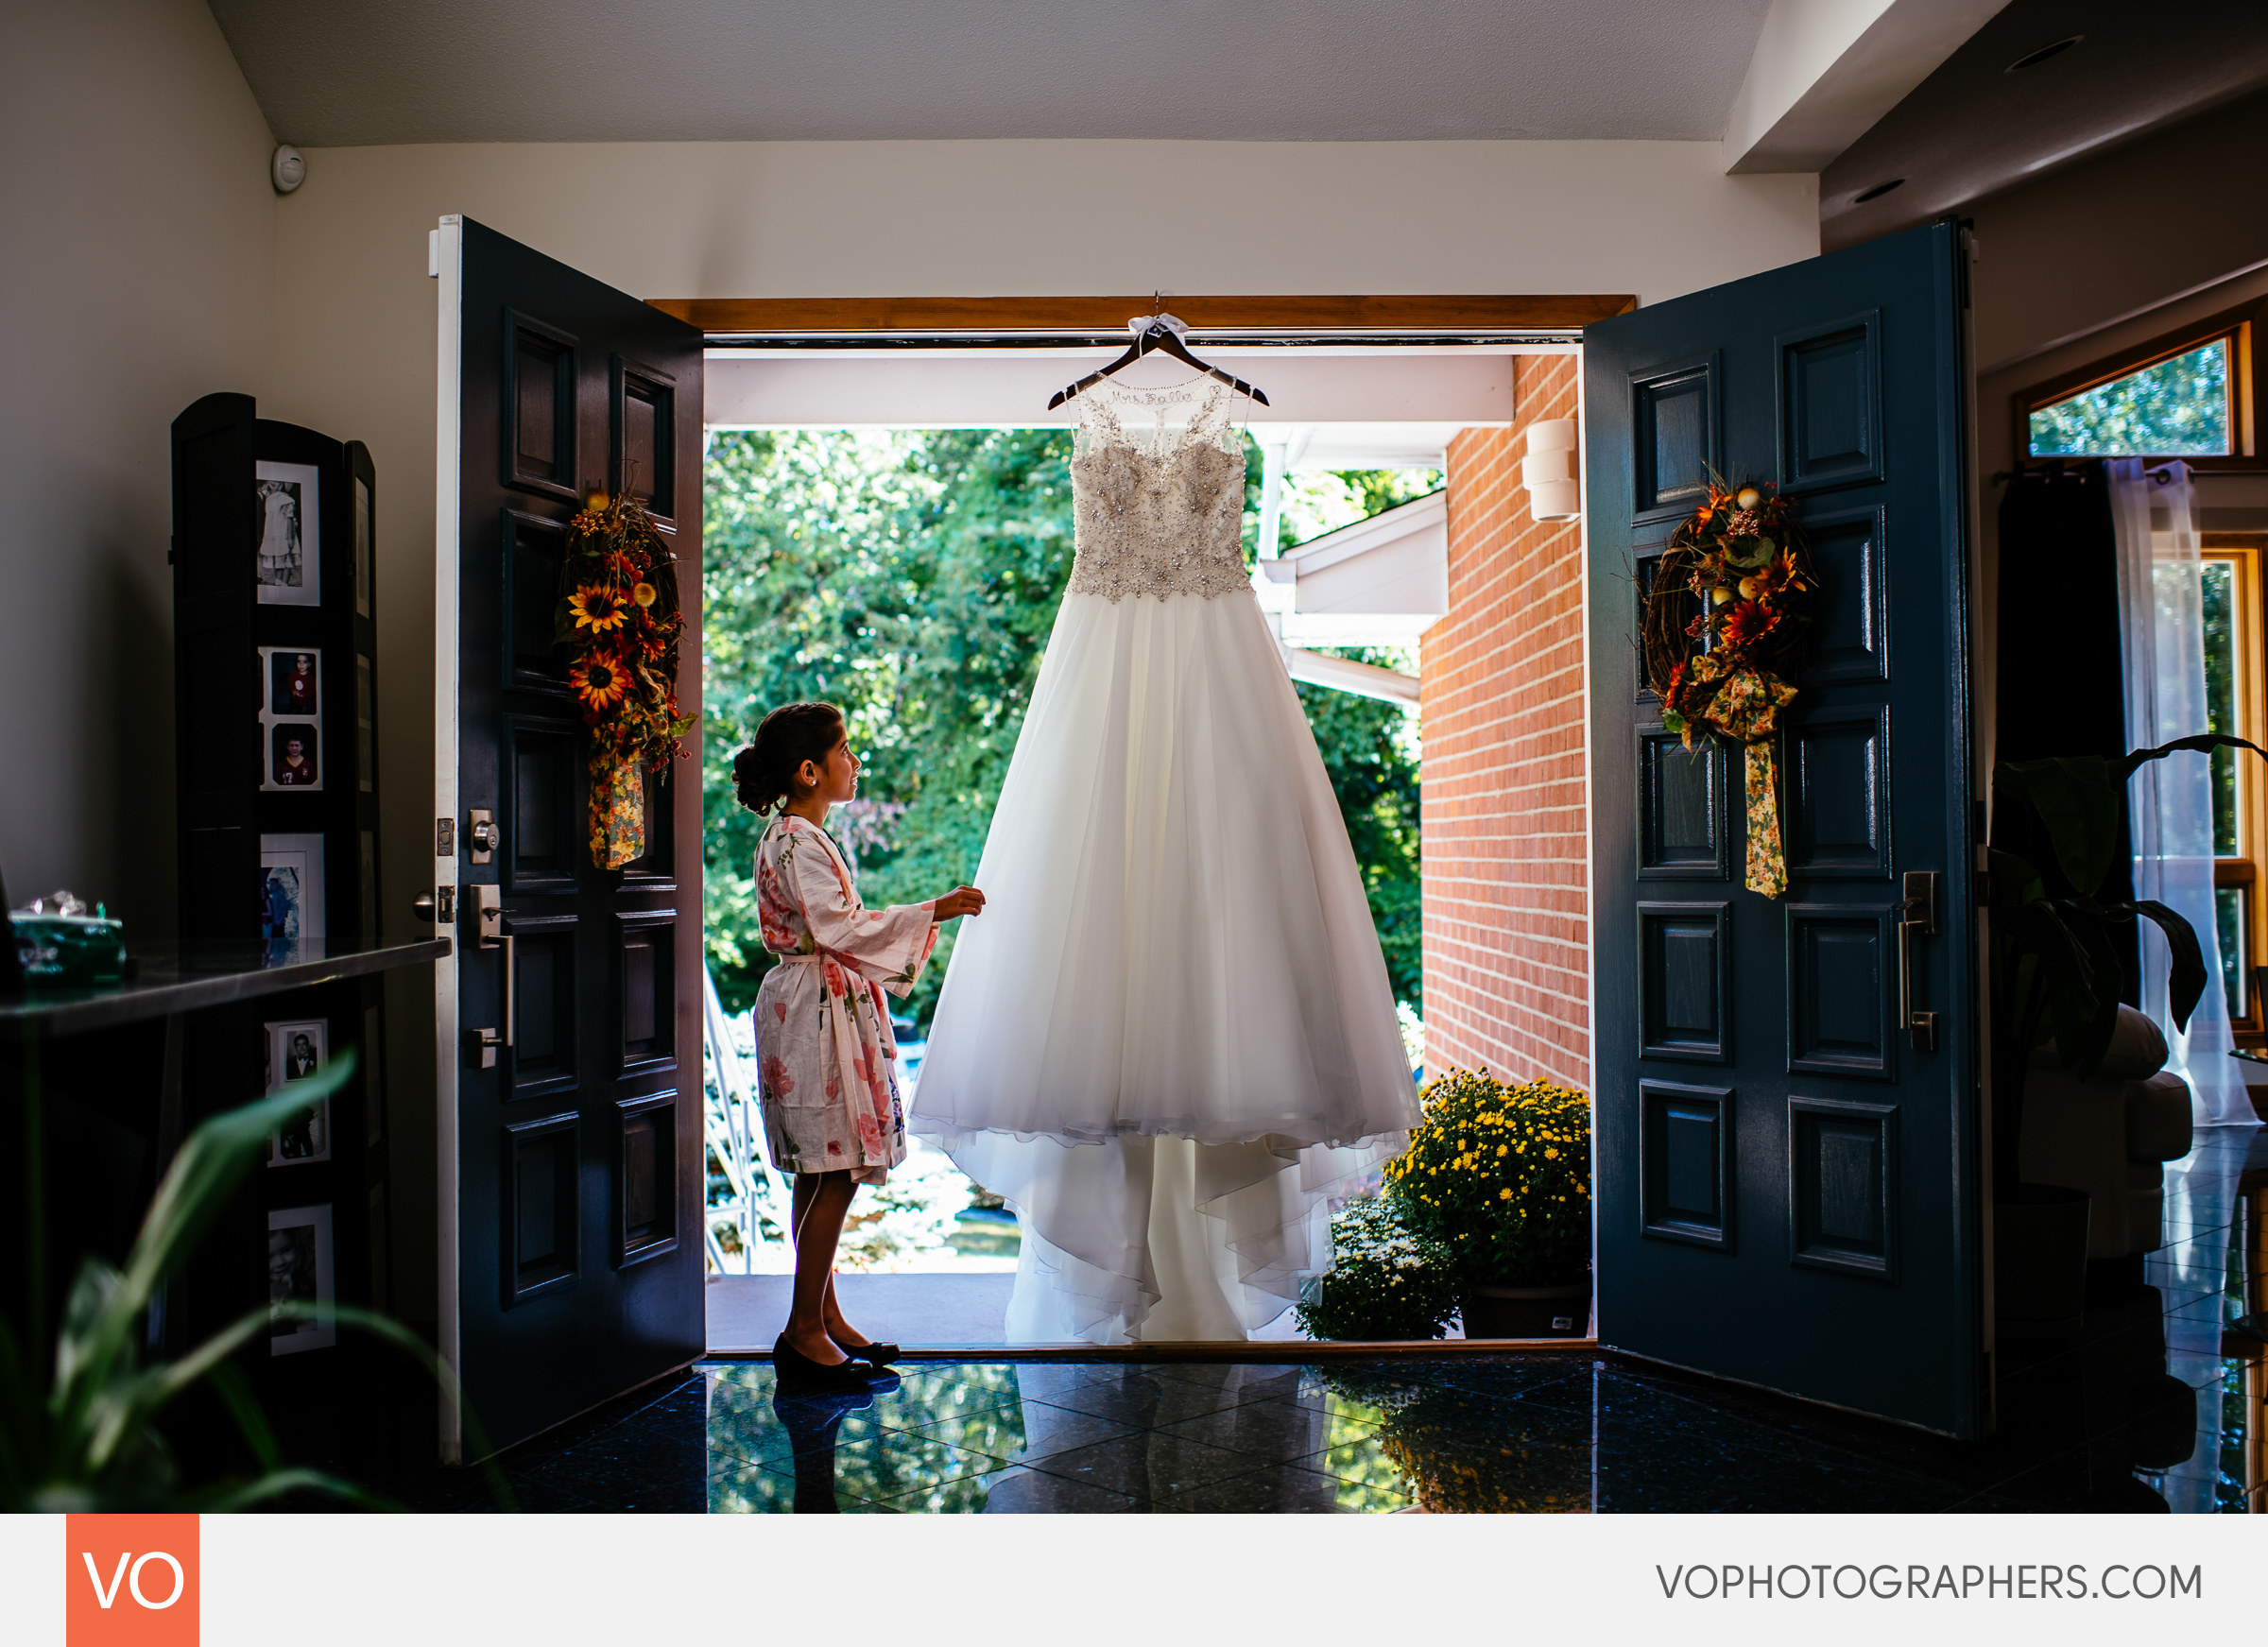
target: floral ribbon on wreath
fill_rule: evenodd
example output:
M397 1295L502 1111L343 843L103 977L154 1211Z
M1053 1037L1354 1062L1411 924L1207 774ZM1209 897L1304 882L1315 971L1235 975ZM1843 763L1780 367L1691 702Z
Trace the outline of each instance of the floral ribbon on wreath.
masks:
M1647 684L1661 700L1664 729L1679 734L1690 751L1697 732L1744 748L1747 829L1744 878L1749 888L1771 899L1787 892L1779 773L1780 716L1798 694L1787 677L1801 666L1817 593L1816 576L1789 504L1768 486L1726 487L1712 475L1707 502L1676 528L1656 569L1643 613L1641 644Z

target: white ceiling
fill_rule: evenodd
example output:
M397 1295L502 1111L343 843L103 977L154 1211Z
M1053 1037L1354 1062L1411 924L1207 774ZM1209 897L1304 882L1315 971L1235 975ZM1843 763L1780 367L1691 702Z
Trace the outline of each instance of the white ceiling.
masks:
M1715 139L1722 136L1770 0L209 0L277 138L305 146L465 142L853 139L1131 138L1246 140L1553 139Z

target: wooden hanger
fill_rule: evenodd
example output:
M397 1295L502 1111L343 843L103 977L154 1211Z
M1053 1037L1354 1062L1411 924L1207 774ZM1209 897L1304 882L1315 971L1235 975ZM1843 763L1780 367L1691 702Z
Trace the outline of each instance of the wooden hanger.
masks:
M1219 381L1263 406L1270 403L1264 392L1243 380L1191 354L1179 338L1184 324L1162 311L1162 294L1154 294L1155 309L1130 347L1119 358L1057 392L1047 404L1050 411L1132 364L1151 352L1161 352Z

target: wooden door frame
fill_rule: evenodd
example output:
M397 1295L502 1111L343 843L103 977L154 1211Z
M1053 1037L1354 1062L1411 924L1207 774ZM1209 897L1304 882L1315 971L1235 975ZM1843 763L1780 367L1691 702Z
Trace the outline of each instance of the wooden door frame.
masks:
M1151 312L1160 298L1152 296L674 299L647 299L648 303L713 335L826 335L1122 332L1128 317ZM1201 296L1164 295L1165 306L1197 332L1501 333L1578 334L1586 324L1636 309L1638 300L1630 294L1570 295Z

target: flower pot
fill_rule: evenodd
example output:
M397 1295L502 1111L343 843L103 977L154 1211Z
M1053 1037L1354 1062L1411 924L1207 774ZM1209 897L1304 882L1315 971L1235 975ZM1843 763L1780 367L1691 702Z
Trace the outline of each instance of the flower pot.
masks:
M1464 1332L1467 1339L1579 1338L1588 1334L1591 1284L1586 1280L1555 1287L1526 1288L1476 1284L1468 1287L1459 1301Z
M2002 1330L2019 1337L2051 1336L2079 1329L2086 1303L2090 1198L2085 1191L2055 1185L2023 1184L2014 1199L1996 1201L1994 1250L1995 1314Z

